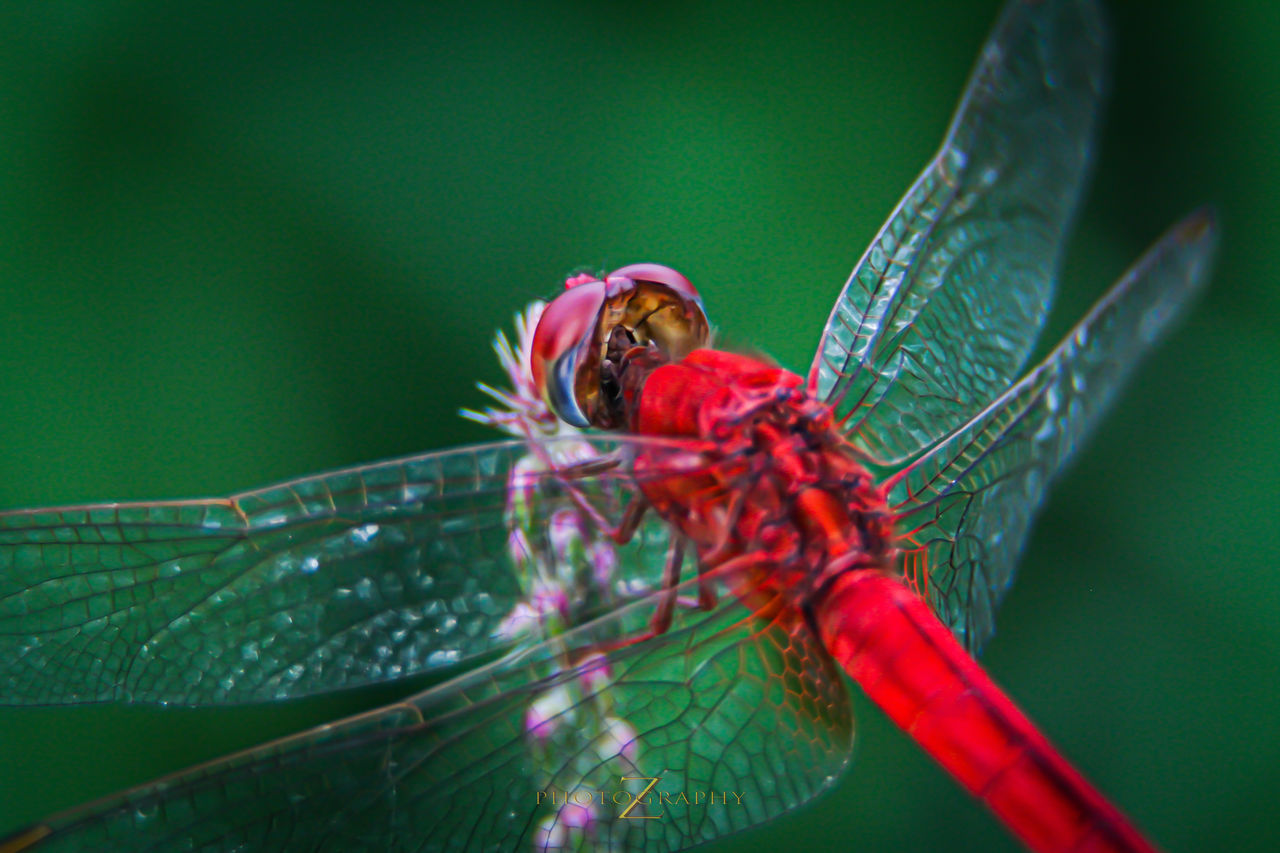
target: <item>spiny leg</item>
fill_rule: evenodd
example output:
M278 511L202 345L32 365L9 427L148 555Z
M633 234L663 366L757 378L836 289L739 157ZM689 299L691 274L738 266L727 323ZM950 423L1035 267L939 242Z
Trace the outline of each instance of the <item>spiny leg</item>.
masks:
M619 522L615 525L574 485L573 480L601 473L617 468L621 461L617 459L593 459L567 466L557 467L542 446L535 441L532 448L552 476L560 483L577 509L585 515L596 527L600 533L618 545L625 545L629 543L638 529L649 504L647 500L638 492L630 498Z
M679 535L673 535L671 541L662 575L662 588L657 606L650 622L650 630L646 638L664 633L670 628L677 599L677 591L684 554L684 541Z
M697 606L704 611L708 611L714 608L718 602L718 597L709 574L704 564L700 562L697 569L698 583L698 589Z
M555 467L545 453L539 452L543 462L564 488L576 507L593 522L603 535L620 545L626 545L634 536L651 504L638 492L628 502L617 525L613 525L573 483L573 479L593 475L615 468L620 464L618 459L597 459L559 468ZM708 611L717 605L719 599L706 566L700 561L697 572L698 593L696 599L680 597L677 592L685 550L684 538L673 531L672 537L662 575L662 586L657 607L650 621L650 630L644 634L626 641L623 645L641 641L666 632L673 621L675 604ZM732 495L731 514L735 519L742 511L743 501ZM722 552L728 548L727 538L717 549Z
M704 554L704 561L713 565L721 562L727 557L743 511L746 505L747 497L745 490L739 490L729 494L729 503L727 517L727 522L722 525L722 532L716 544ZM723 487L717 487L717 494L723 493Z
M645 637L655 636L669 629L672 619L674 606L677 602L706 611L713 609L718 604L719 598L713 586L713 576L730 576L756 569L768 569L776 565L773 558L761 552L743 554L716 565L700 564L698 568L698 595L696 600L678 599L674 596L674 585L679 581L681 548L673 548L663 574L664 587L670 594L665 593L651 622L651 630Z

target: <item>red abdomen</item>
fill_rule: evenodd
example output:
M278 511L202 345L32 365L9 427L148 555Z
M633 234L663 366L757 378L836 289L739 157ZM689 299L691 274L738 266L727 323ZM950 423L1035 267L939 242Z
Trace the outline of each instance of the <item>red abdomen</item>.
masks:
M877 572L848 573L835 581L815 609L815 619L827 649L875 703L972 794L986 804L1031 849L1045 853L1135 853L1154 849L1122 814L1076 770L989 677L922 600L896 579Z

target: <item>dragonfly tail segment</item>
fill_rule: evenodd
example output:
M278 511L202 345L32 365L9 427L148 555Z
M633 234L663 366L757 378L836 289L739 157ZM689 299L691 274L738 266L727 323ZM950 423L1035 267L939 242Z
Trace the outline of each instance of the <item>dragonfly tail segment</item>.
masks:
M843 668L884 711L967 790L990 808L1023 843L1038 853L1133 853L1156 850L1124 815L1077 771L984 671L922 600L897 579L876 570L842 574L817 606L816 623L826 645Z

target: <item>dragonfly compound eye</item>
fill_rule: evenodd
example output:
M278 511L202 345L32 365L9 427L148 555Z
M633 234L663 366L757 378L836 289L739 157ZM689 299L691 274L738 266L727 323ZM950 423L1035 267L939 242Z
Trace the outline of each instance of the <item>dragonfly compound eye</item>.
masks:
M589 280L583 275L569 280L567 290L547 306L535 332L532 353L532 372L537 390L556 416L577 427L618 428L626 422L624 387L642 381L636 370L646 371L661 363L677 361L708 342L709 329L700 297L688 279L671 268L655 264L633 264L611 272L601 280Z

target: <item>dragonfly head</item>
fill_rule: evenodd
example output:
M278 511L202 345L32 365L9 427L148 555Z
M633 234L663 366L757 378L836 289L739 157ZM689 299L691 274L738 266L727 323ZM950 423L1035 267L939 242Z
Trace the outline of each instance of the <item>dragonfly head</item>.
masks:
M620 268L597 280L582 274L566 281L567 290L545 308L533 339L531 369L536 389L557 417L577 427L618 428L625 423L622 394L624 373L640 351L651 355L647 363L677 361L708 342L709 327L699 294L686 277L671 268L655 264L635 264Z

